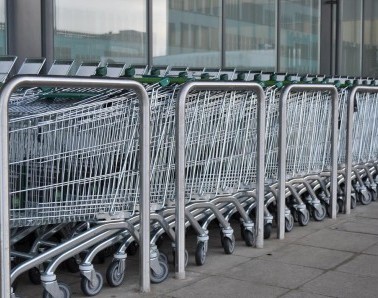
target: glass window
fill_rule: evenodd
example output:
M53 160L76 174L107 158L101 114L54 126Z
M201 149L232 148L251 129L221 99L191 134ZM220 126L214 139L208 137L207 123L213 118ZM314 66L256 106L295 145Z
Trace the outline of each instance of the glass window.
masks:
M318 73L319 69L319 46L320 38L319 34L320 20L320 0L280 0L280 22L279 26L280 34L279 64L278 71L301 73Z
M75 59L76 62L85 61L100 61L104 64L111 62L120 62L128 64L147 64L146 5L146 1L121 0L110 0L106 1L100 0L55 0L55 20L54 43L54 58L59 59Z
M378 2L375 0L365 0L364 7L364 34L363 57L363 76L369 76L378 77Z
M180 0L154 0L153 5L153 65L169 65L199 67L207 67L205 66L219 67L221 62L220 49L220 40L221 30L220 23L221 0L198 0L194 1Z
M0 54L4 55L7 52L6 47L6 37L5 18L6 13L5 8L5 0L0 0Z
M341 55L339 64L340 75L354 75L358 76L361 75L361 65L360 61L361 53L361 37L362 33L361 14L362 0L342 0L341 15L341 48L340 55Z
M226 20L225 31L225 58L227 67L252 68L258 68L262 70L274 71L276 64L276 46L275 42L276 38L275 20L276 0L225 0L225 16Z

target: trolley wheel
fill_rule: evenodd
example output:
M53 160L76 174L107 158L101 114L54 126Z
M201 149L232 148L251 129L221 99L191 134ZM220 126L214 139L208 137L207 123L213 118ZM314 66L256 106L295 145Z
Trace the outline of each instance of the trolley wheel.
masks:
M124 270L120 270L120 262L116 260L113 260L108 267L106 273L106 278L107 282L110 287L116 287L120 286L123 282L125 276L125 272Z
M37 267L32 267L28 272L28 276L31 283L35 285L39 285L41 284L40 271Z
M271 235L272 229L272 225L270 222L269 224L265 224L264 227L264 239L269 239Z
M126 251L128 255L132 256L136 254L138 250L139 246L139 244L135 241L134 241L130 243L127 248Z
M315 208L313 210L313 216L316 221L320 221L324 220L324 217L325 219L327 213L326 208L325 206L321 204L319 210Z
M158 257L159 261L164 262L167 264L168 264L168 258L166 254L162 252L159 252L159 256Z
M169 272L168 271L168 266L165 262L159 261L159 264L161 268L161 272L162 273L158 274L154 271L152 269L150 270L151 272L150 276L151 282L155 284L163 282L167 277Z
M351 209L355 209L357 205L357 200L355 195L351 195Z
M246 244L246 245L250 247L255 246L256 242L256 236L254 232L246 229L244 229L244 240Z
M60 292L60 297L65 298L70 298L71 296L71 292L69 286L67 284L60 282L58 284ZM42 296L44 298L54 298L50 293L45 290L44 289Z
M360 201L362 205L366 205L370 204L372 200L372 196L370 192L368 191L361 193L358 194L359 198Z
M285 232L291 232L294 226L294 218L292 214L289 215L291 216L287 217L289 218L285 217Z
M79 266L79 265L74 257L72 257L70 258L65 261L65 265L67 269L70 273L76 273L80 271Z
M207 254L205 247L205 243L201 241L197 243L197 245L195 253L195 259L196 265L201 266L205 263L206 257L206 252Z
M308 209L304 209L301 213L301 211L298 211L298 221L301 226L306 226L308 224L310 216L309 217L309 213Z
M83 276L81 278L81 289L85 296L94 296L98 294L101 290L103 286L103 278L101 274L97 272L95 274L95 280L92 282Z
M222 240L224 250L226 254L232 254L234 252L235 244L235 239L233 234L232 233L231 239L228 237L223 236L223 242Z

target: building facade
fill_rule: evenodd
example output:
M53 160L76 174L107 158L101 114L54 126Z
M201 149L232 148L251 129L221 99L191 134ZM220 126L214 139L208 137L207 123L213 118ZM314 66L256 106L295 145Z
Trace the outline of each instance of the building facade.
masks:
M47 58L47 66L55 59L74 59L78 64L82 61L121 62L132 64L165 65L249 69L259 69L266 71L304 73L320 73L329 75L378 76L378 1L372 0L106 0L0 0L0 54L11 54L19 57L18 64L26 57L42 56Z

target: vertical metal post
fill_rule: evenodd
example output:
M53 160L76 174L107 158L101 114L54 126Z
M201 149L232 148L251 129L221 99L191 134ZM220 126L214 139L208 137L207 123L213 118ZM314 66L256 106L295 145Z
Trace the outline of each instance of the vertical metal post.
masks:
M324 91L328 91L331 93L332 107L332 120L331 124L332 128L331 137L331 192L331 218L336 219L337 214L336 210L337 204L337 190L338 186L337 181L338 169L337 165L338 149L338 119L339 115L338 106L338 94L337 90L335 86L330 86L328 90L322 90Z
M150 200L150 124L150 107L148 94L142 85L138 83L138 88L134 88L134 90L140 99L140 111L139 113L140 125L139 129L140 133L139 141L140 153L140 241L140 290L143 292L150 292Z
M9 215L9 180L8 157L8 100L11 94L11 90L2 88L0 100L0 136L1 140L0 151L0 257L1 277L1 288L0 297L10 297L11 290L10 279L10 246Z
M256 217L257 225L257 241L256 246L262 248L263 244L264 224L263 226L264 203L264 176L265 140L265 95L263 89L259 84L251 82L198 82L187 82L180 91L178 95L178 100L176 104L176 198L176 208L175 212L176 218L175 238L176 242L176 262L175 264L176 278L181 279L185 278L185 204L184 200L185 194L185 101L188 94L193 91L251 91L257 93L258 107L258 134L257 138L258 142L257 155L257 198L258 204Z
M277 239L284 239L285 228L285 192L286 170L286 143L287 121L287 115L286 102L290 89L286 88L281 95L280 99L279 108L279 133L278 140L279 144L278 163L278 189L276 201L277 201Z
M285 227L285 202L286 174L286 159L287 113L287 100L290 92L313 91L319 91L330 92L332 103L332 117L331 148L331 205L332 211L331 217L336 219L337 189L337 147L338 125L338 95L336 87L332 85L312 84L297 84L293 85L288 85L283 91L280 97L279 116L280 125L279 130L279 158L278 181L278 190L277 207L278 211L277 218L278 225L277 234L278 239L284 239Z
M140 153L140 245L140 286L142 292L150 292L150 214L149 199L150 195L149 178L149 166L150 162L149 149L150 145L149 132L150 111L148 94L142 85L138 82L121 79L108 79L76 77L19 76L13 78L3 85L0 91L0 136L2 140L0 147L0 241L0 265L2 269L1 276L1 297L10 297L11 290L10 279L10 260L9 203L9 171L8 148L8 103L12 93L17 89L21 87L33 87L37 86L56 87L86 87L107 88L126 89L133 90L136 94L139 100L140 106L140 135L139 139Z

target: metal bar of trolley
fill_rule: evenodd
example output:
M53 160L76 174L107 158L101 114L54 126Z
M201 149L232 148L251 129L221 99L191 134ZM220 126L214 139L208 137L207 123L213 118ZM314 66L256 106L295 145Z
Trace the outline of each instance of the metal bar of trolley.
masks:
M2 267L0 297L10 297L11 290L10 277L10 243L9 222L10 218L9 213L9 185L8 136L8 102L13 92L20 87L33 87L37 86L54 87L90 87L124 89L129 89L135 91L140 103L140 135L139 139L140 151L140 244L140 291L145 292L150 292L150 260L149 255L150 251L149 242L150 233L149 186L149 127L150 115L149 101L147 93L142 85L135 81L120 79L107 79L76 77L72 78L68 77L18 76L13 78L2 87L0 94L0 136L3 141L0 146L0 214L0 266Z
M264 168L265 146L265 95L263 89L258 83L246 82L189 82L183 86L178 95L178 99L176 103L176 162L176 226L175 230L176 248L175 270L177 279L185 279L185 203L184 199L185 195L185 100L188 94L193 91L254 91L257 95L258 108L257 121L257 129L258 133L257 138L257 171L256 180L257 198L258 204L256 217L257 229L257 238L256 247L263 248L263 240L264 192Z
M286 178L286 153L287 119L287 102L290 92L322 91L330 93L332 102L332 116L331 149L331 209L332 207L331 217L336 219L337 189L337 147L338 125L338 93L336 87L332 85L316 84L293 84L286 86L280 97L279 112L279 121L280 125L279 130L279 153L278 186L278 196L277 200L278 210L278 216L277 221L278 225L277 230L277 235L278 239L283 239L285 231L285 190L286 186L285 182Z
M351 183L352 175L352 165L353 143L353 117L356 98L357 93L361 92L370 93L378 93L378 87L370 86L356 86L350 91L347 104L347 115L346 150L346 155L345 178L345 190L344 213L349 215L351 211L351 193L352 187Z

